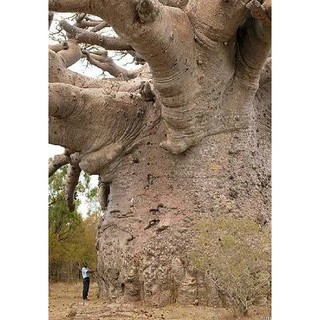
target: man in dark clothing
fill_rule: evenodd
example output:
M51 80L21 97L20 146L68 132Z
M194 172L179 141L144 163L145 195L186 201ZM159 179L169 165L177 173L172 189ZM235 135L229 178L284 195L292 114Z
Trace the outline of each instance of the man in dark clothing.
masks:
M94 270L89 270L89 269L86 263L84 263L82 269L81 268L83 280L83 300L89 300L88 297L89 288L90 284L90 272L94 272Z

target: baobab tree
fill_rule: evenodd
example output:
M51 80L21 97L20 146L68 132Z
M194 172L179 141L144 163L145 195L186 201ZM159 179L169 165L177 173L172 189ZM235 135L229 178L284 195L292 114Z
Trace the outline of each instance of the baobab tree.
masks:
M171 302L213 304L219 303L219 295L214 283L206 278L206 273L200 272L187 254L199 230L195 226L197 221L225 216L237 218L245 217L259 222L262 228L270 224L271 172L270 168L271 82L271 0L107 0L49 0L49 27L55 12L78 12L76 23L60 22L68 37L65 43L51 46L49 52L49 143L65 147L65 153L55 157L50 165L49 175L63 165L69 165L69 170L66 197L71 209L73 193L81 170L99 177L101 204L105 212L99 225L97 236L98 269L100 294L116 301L142 301L154 305L165 305ZM77 74L67 68L83 57L90 63L112 74L112 78L100 80ZM142 66L134 71L119 67L108 55L108 49L129 52ZM98 32L108 26L112 27L118 37L108 37ZM95 45L95 49L84 49L81 44ZM91 19L90 14L100 19Z

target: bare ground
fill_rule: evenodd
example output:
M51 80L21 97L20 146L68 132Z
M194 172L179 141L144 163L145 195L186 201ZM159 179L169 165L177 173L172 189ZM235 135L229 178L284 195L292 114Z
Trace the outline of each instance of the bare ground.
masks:
M125 320L129 319L140 320L148 319L161 320L231 320L235 319L256 320L271 320L270 311L266 308L254 308L249 310L249 314L245 319L235 315L233 311L229 309L198 306L182 306L174 305L161 308L152 308L146 307L141 304L121 304L109 303L102 299L97 298L98 288L96 283L90 283L89 301L83 302L81 297L82 291L82 282L77 283L55 283L49 284L49 320L73 319L82 320L101 320L105 319L114 320Z

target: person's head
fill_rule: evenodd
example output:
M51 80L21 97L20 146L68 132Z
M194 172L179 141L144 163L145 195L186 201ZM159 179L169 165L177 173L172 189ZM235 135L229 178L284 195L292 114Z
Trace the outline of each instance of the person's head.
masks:
M83 264L83 267L87 268L87 263L85 261Z

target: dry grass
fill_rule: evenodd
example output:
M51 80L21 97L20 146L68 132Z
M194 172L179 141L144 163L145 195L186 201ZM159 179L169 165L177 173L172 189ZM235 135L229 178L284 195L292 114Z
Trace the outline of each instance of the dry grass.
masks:
M114 320L122 320L131 319L142 320L146 319L163 320L233 320L237 319L254 320L265 320L270 319L270 311L263 308L257 308L249 310L249 316L242 318L235 316L231 310L220 308L214 308L198 306L178 306L174 305L161 308L150 308L146 307L141 304L120 304L108 303L104 300L97 297L98 288L96 283L92 283L90 287L89 297L90 301L84 302L81 297L82 293L82 282L69 284L65 283L55 283L49 285L49 320L73 319L82 320L101 320L105 319Z

